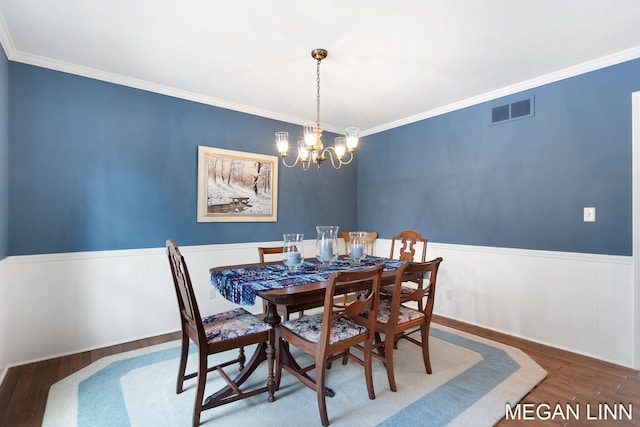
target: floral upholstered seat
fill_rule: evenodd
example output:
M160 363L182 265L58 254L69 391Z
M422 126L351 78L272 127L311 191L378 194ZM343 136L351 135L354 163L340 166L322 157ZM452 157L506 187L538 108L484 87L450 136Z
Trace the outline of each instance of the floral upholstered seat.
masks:
M212 315L202 319L204 326L205 334L208 342L216 342L262 332L272 328L272 327L241 307L232 310Z
M425 316L425 314L421 312L406 306L400 304L399 308L398 319L397 325L406 323L413 320L418 319ZM391 300L386 300L382 299L379 303L377 318L377 322L383 324L387 324L389 321L391 313Z
M323 314L321 313L315 315L307 316L301 318L283 322L281 326L290 330L297 335L311 342L317 343L319 340L322 326ZM334 321L329 334L329 345L368 332L366 328L344 317L340 317Z

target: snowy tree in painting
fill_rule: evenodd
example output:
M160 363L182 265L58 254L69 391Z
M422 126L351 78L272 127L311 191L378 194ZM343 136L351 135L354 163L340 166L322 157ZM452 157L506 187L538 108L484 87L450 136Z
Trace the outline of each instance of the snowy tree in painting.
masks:
M209 155L208 162L207 213L214 213L268 215L272 215L272 163L228 157Z

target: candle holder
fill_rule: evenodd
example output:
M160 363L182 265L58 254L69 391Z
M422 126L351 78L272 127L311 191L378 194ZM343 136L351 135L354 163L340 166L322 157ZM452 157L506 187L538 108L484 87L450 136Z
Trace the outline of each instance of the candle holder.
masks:
M284 241L283 248L283 263L287 266L289 271L295 272L302 264L304 260L304 249L303 245L304 239L304 234L283 234Z
M338 258L338 232L339 226L316 226L317 233L316 248L316 257L321 263L323 267L327 267Z
M349 255L353 260L353 265L360 265L362 260L365 256L367 252L367 242L366 240L367 232L361 231L356 231L354 232L349 232L349 242L348 249Z

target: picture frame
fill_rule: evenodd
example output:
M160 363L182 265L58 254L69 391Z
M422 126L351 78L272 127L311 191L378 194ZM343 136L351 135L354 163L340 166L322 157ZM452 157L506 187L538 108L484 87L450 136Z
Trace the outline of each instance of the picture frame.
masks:
M278 157L246 152L203 146L198 146L198 177L197 222L277 222L278 188Z

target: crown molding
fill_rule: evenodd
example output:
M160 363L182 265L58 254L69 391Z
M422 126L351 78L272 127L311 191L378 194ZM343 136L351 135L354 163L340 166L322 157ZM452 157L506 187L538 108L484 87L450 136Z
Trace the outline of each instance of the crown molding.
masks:
M103 71L41 56L24 53L17 50L9 33L3 16L0 11L0 41L9 60L121 85L235 111L298 125L302 125L307 120L303 118L292 116L211 97L117 74ZM640 58L640 46L639 46L532 79L489 92L454 103L361 131L362 137L378 133L461 109L467 107L540 86L634 59ZM334 126L325 124L323 128L327 131L343 135L344 130Z
M414 115L372 128L361 131L361 136L365 136L374 134L437 116L464 108L537 87L589 72L635 59L640 58L640 45L614 54L541 76L496 90L489 92L438 108Z

